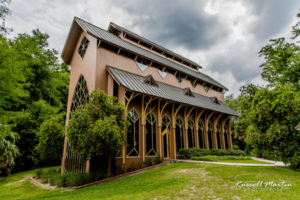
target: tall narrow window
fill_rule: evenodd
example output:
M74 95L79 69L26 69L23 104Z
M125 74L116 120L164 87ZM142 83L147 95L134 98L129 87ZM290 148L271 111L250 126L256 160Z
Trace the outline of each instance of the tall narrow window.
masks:
M81 58L82 59L83 59L89 44L89 40L84 36L83 37L81 43L78 50L78 53Z
M218 142L217 146L218 144L218 149L221 149L221 138L220 140L221 136L220 138L221 131L221 127L218 123L217 125L217 144Z
M177 118L176 121L176 151L178 155L179 153L179 151L184 148L183 132L183 124L181 119L179 118Z
M225 143L225 148L228 149L228 127L226 124L224 127L225 131L224 135Z
M198 126L199 127L198 132L199 146L199 147L204 149L205 144L204 143L204 126L202 122L200 120Z
M153 114L151 113L149 113L146 118L146 156L156 156L156 120Z
M209 149L213 149L213 136L212 138L213 130L213 126L210 122L208 125L208 135L209 145Z
M192 120L190 118L188 121L188 142L189 148L195 148L195 144L194 133L194 124Z
M209 89L210 88L206 85L204 85L204 89L207 93Z
M127 134L127 156L139 156L139 116L136 112L135 109L133 109L128 113L128 117L130 124Z
M165 116L162 118L162 131L163 131L168 128L170 132L170 120L168 116L167 115L163 115Z

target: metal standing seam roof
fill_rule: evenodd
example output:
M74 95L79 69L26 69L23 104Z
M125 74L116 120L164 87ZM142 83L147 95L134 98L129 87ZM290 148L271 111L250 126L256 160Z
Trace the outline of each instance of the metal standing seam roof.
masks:
M94 36L102 40L112 44L129 51L144 57L148 58L161 64L169 67L173 69L186 74L195 78L197 78L203 81L216 86L224 89L228 91L228 89L224 86L210 77L202 73L199 73L184 67L171 61L167 59L150 52L139 47L129 43L121 39L107 31L89 23L79 18L75 17L74 20L84 29L89 33Z
M107 66L107 70L114 76L121 85L130 90L134 92L137 92L173 101L180 103L186 104L210 110L235 116L240 116L236 112L224 103L220 101L220 105L213 103L212 99L195 93L193 93L195 97L192 97L185 95L185 89L178 88L167 84L156 81L157 86L150 85L144 82L145 77L121 70L113 67Z
M193 61L190 60L166 48L151 41L139 35L116 24L112 22L110 23L114 26L116 27L113 27L117 29L117 30L125 32L125 33L134 37L144 42L165 52L175 56L183 60L201 68L202 68L202 66L198 64Z

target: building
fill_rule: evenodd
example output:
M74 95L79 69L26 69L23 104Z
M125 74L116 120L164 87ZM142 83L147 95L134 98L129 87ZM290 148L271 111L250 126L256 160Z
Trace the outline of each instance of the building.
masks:
M124 145L114 159L114 165L129 168L133 163L140 164L149 158L154 159L158 155L162 156L164 160L171 159L177 159L180 155L180 148L232 149L231 128L230 116L238 116L238 114L224 103L224 94L228 89L210 77L199 71L202 67L198 64L144 38L111 22L107 30L102 29L76 17L75 16L61 56L64 62L71 67L71 72L67 112L67 124L71 113L77 106L85 103L88 99L88 94L99 88L109 95L118 97L118 101L124 104L128 112L128 118L132 125L126 134L127 146ZM62 164L62 171L89 170L89 163L80 163L77 154L71 151L66 136Z

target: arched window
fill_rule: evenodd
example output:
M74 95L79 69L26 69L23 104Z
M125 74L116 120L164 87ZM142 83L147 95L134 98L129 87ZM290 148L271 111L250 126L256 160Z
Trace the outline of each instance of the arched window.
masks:
M133 156L139 156L139 116L135 110L136 109L132 109L128 114L128 118L130 123L127 134L127 155L128 157Z
M198 132L199 146L199 147L204 149L205 145L204 140L204 123L203 125L202 121L199 121L198 128L199 126Z
M217 126L217 143L218 149L221 149L221 134L220 136L221 132L221 127L218 123Z
M181 119L179 118L177 118L176 121L176 150L177 154L178 154L180 150L184 148L183 132L183 124Z
M146 120L146 156L154 156L158 155L156 153L156 120L153 114L151 112L147 115Z
M72 112L73 112L79 107L85 105L89 100L89 93L86 81L83 75L81 74L77 83L74 93L71 105L70 114L70 119L71 117Z
M224 126L225 132L224 136L225 142L225 148L228 149L228 126L226 125Z
M189 148L195 148L195 144L194 133L194 124L192 120L190 118L188 121L188 142Z
M213 138L212 140L213 136L212 138L213 130L213 126L210 122L208 125L208 135L209 145L209 149L213 149Z

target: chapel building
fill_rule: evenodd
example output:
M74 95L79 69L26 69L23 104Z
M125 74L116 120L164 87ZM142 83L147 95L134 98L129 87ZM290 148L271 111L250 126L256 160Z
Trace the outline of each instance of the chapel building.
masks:
M72 24L61 56L64 62L71 67L71 72L66 121L67 125L72 112L80 105L84 105L88 100L88 96L94 89L101 89L109 95L117 97L119 102L125 105L128 112L128 119L131 124L128 130L125 134L127 143L123 145L113 158L112 167L123 166L127 169L134 163L139 165L150 158L154 160L157 155L161 156L164 160L180 158L180 150L184 148L227 149L232 149L232 137L230 116L239 116L235 111L224 103L224 93L229 90L217 81L201 72L202 66L114 23L110 23L107 30L102 29L79 18L75 17ZM89 161L81 164L80 157L70 147L66 133L62 163L62 172L89 171Z

